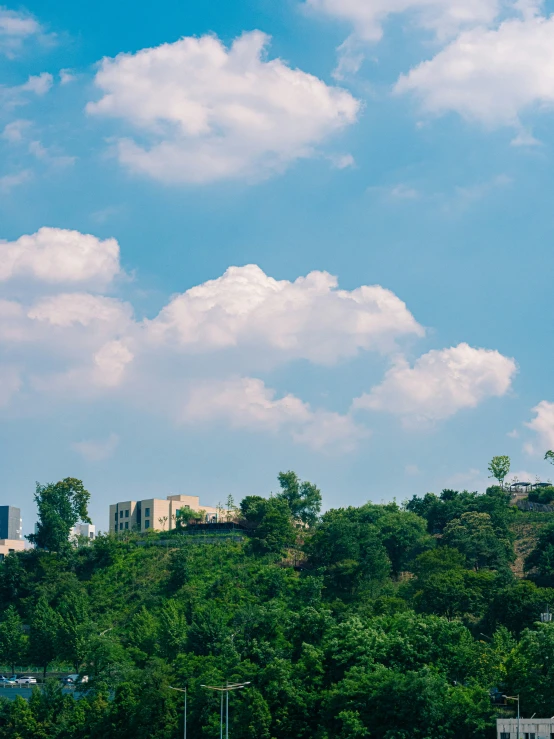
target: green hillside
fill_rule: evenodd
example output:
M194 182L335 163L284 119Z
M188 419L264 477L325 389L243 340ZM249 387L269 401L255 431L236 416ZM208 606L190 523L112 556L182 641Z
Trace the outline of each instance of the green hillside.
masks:
M58 542L57 550L35 550L9 556L0 566L0 661L6 667L77 671L90 677L78 700L62 692L58 681L50 681L29 700L0 698L0 739L176 739L183 734L183 695L169 687L188 688L188 737L219 737L219 697L201 685L249 682L230 698L230 736L234 739L351 739L370 736L380 739L476 739L494 736L494 719L502 709L491 704L490 689L521 695L522 714L554 715L554 625L537 623L547 604L554 610L552 514L525 513L510 505L510 495L494 486L484 494L450 491L413 498L403 506L392 504L330 510L319 517L319 490L290 484L291 477L276 497L245 498L237 515L246 531L243 542L204 540L185 525L176 534L101 536L93 544L76 547Z

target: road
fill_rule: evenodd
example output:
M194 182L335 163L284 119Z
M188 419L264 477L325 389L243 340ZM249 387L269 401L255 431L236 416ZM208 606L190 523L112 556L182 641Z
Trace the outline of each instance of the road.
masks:
M26 686L8 687L2 686L0 689L0 697L4 697L13 700L18 695L26 700L30 698L34 687L41 687L39 686ZM74 687L63 687L63 693L70 694L74 693Z

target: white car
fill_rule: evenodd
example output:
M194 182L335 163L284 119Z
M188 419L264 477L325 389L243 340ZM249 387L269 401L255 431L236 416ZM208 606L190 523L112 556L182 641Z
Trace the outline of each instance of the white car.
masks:
M22 676L17 679L17 683L20 685L33 685L37 684L37 679L31 676Z

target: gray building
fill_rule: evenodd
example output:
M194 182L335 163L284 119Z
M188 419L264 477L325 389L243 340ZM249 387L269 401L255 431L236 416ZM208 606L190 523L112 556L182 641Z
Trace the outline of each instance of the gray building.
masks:
M535 718L529 719L519 718L519 739L554 739L554 718ZM511 719L497 719L497 739L518 739L518 721L516 717Z
M10 506L0 506L0 540L22 540L22 526L21 513L20 509Z

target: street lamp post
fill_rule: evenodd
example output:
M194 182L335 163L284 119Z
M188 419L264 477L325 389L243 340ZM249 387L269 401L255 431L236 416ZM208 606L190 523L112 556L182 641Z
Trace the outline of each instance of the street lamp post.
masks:
M225 735L226 739L229 739L229 693L234 690L239 690L244 688L251 683L249 682L242 683L228 683L224 686L217 686L201 685L201 687L218 692L220 692L221 699L220 706L220 739L223 739L223 699L225 693L225 700L226 704L225 711L226 716L225 725Z
M184 698L184 739L187 739L187 689L176 688L171 686L169 686L170 689L184 693L185 697Z
M509 700L513 700L517 701L517 739L520 739L520 697L519 695L515 696L511 696L503 695L503 697Z

